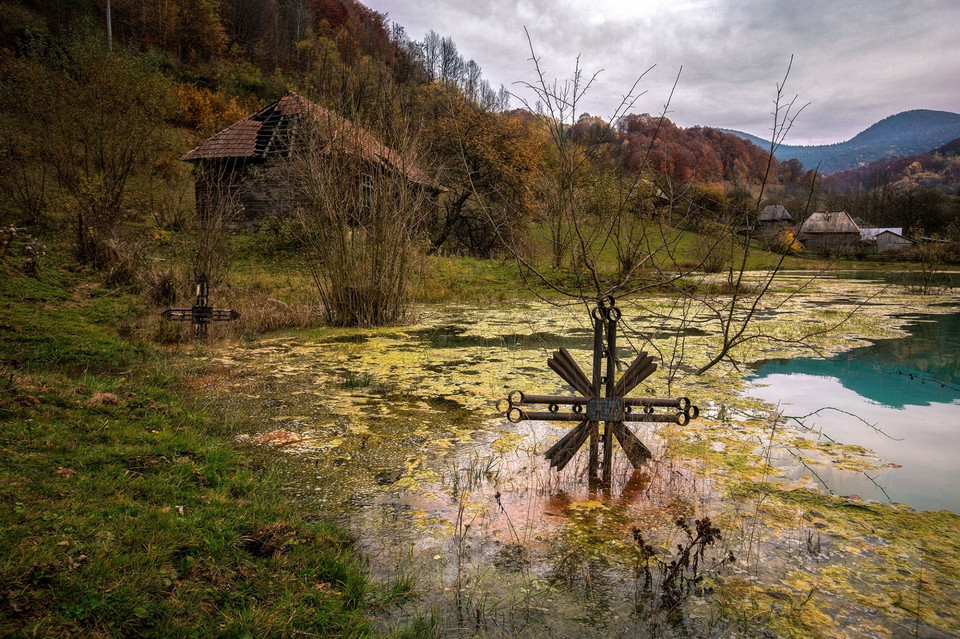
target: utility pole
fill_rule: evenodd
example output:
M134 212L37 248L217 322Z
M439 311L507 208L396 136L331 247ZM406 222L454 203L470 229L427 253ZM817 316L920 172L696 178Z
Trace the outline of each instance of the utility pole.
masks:
M111 7L110 0L106 0L106 19L107 37L108 51L112 53L113 45L112 30Z

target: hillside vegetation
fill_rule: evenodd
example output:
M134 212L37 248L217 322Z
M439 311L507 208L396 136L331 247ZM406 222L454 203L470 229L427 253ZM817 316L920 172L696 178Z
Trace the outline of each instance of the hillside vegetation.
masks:
M908 188L935 189L949 195L957 195L960 190L960 137L949 143L926 153L895 158L884 158L854 169L838 172L828 176L827 181L833 190L852 191L869 188L879 182L886 182L897 187Z

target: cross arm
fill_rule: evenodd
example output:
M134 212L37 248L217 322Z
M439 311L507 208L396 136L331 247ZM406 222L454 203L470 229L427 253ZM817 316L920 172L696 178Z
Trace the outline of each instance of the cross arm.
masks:
M569 353L565 348L561 348L554 352L547 362L548 366L577 391L583 395L588 396L597 394L583 372Z
M234 310L211 309L210 321L231 321L241 318L240 313Z
M641 352L629 366L615 386L615 394L622 397L628 393L656 370L657 366L652 357L645 352Z
M556 467L558 471L562 470L569 462L587 439L590 433L590 423L586 421L582 421L576 427L572 429L552 446L545 454L545 457L551 461L551 467Z
M165 319L173 321L192 321L194 318L193 309L189 308L167 308L159 314Z

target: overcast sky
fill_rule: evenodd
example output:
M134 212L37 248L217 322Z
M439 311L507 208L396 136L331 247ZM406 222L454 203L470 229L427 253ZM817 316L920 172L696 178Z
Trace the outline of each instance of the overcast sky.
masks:
M603 70L580 109L608 119L638 76L653 66L638 86L645 92L631 111L659 113L669 97L675 76L682 71L667 116L680 126L703 125L740 130L767 137L772 125L773 99L793 54L793 66L784 91L788 99L798 96L797 105L810 103L797 119L786 144L821 144L845 141L883 117L918 108L960 112L960 1L956 0L414 0L360 0L404 27L409 37L420 41L429 29L453 38L464 59L475 59L494 88L503 83L511 92L529 96L518 83L535 79L525 27L550 80L571 78L577 54L586 73Z

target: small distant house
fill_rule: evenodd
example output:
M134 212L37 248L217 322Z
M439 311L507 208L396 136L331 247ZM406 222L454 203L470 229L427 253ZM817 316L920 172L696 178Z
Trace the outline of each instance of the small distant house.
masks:
M914 241L904 236L902 227L892 227L888 228L861 228L861 241L865 244L875 249L877 253L894 252L904 250L913 246Z
M376 137L364 129L295 93L289 92L278 101L224 129L179 158L194 165L196 206L201 218L208 216L219 207L229 207L237 222L253 225L271 216L282 215L292 208L291 202L285 201L276 170L278 163L296 153L295 128L307 117L324 124L324 134L332 138L341 137L359 141L353 147L361 156L371 175L394 175L406 179L411 185L436 191L424 172L379 141Z
M779 205L769 205L763 208L758 218L758 224L761 229L777 229L793 224L793 218L784 206Z
M861 228L846 211L816 211L801 226L798 238L806 248L811 250L842 251L853 249L859 245L861 238Z

